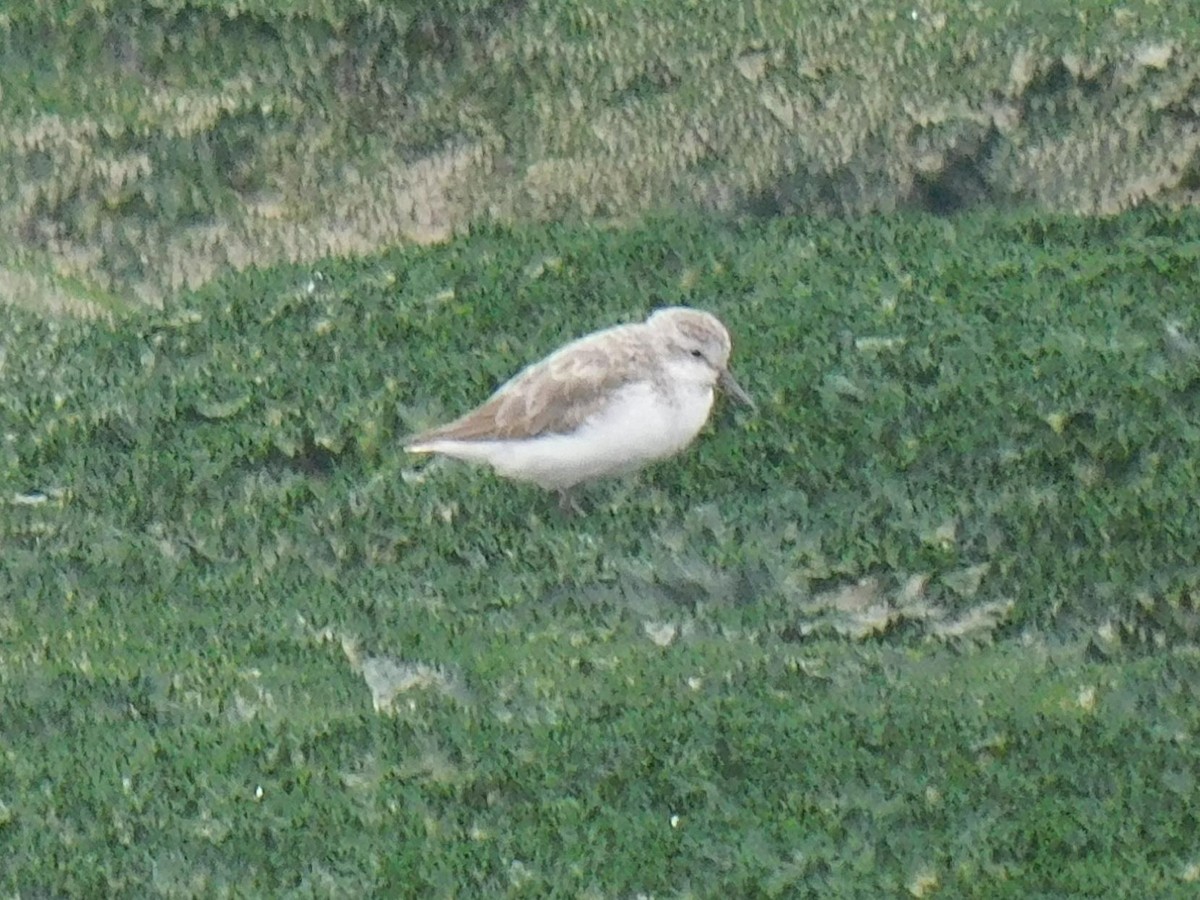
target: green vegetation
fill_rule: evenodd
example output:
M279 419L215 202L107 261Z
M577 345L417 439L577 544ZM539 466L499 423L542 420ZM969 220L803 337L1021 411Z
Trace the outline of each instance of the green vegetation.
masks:
M1199 429L1200 183L1200 21L1180 4L777 0L763 3L279 0L39 0L0 8L0 895L9 896L696 896L1194 896L1200 877L1200 718ZM703 438L681 458L586 494L587 518L562 521L552 498L469 467L406 458L399 437L475 404L516 369L572 336L676 302L714 309L734 330L736 371L761 404L756 414L722 405Z
M1039 2L913 3L873 0L645 4L603 0L402 2L215 0L41 0L0 10L0 172L0 299L8 266L54 273L44 296L21 290L18 299L37 308L102 312L95 290L153 304L228 270L375 252L398 243L435 241L485 222L604 219L624 221L667 209L710 214L836 214L917 209L951 212L985 206L1110 214L1149 200L1169 207L1194 203L1200 183L1200 138L1194 126L1200 102L1200 20L1183 4L1145 0L1048 4Z
M665 218L623 230L494 226L437 248L227 275L152 312L127 313L112 327L6 309L0 375L0 795L1 891L22 896L900 896L1189 896L1200 876L1196 833L1200 659L1196 647L1200 476L1195 462L1200 215L1144 212L1095 221L1040 216L712 222ZM478 401L509 373L572 335L679 301L716 310L734 330L736 371L761 404L757 415L721 406L712 427L684 457L586 494L587 518L559 520L553 498L462 465L424 465L402 455L397 437Z

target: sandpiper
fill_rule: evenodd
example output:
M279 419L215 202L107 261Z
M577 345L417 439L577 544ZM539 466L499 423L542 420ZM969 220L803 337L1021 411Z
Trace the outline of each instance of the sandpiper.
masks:
M740 402L755 406L727 368L732 345L727 328L713 315L696 309L673 307L656 311L643 322L606 328L574 341L521 371L478 407L455 420L408 438L405 449L413 453L435 453L463 460L487 463L500 475L557 491L564 512L578 511L570 491L580 483L636 470L654 461L673 456L690 444L707 420L714 401L714 385L719 385Z

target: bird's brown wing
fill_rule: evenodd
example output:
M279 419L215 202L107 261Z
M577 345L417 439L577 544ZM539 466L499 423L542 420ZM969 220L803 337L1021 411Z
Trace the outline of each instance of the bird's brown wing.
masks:
M579 340L521 371L480 406L456 420L411 437L406 443L413 447L436 440L478 441L483 440L510 440L571 431L602 407L614 390L655 370L653 347L637 330L639 325L617 327Z

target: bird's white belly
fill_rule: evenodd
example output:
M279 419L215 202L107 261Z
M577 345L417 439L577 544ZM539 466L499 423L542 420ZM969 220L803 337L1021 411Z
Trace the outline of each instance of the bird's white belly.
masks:
M489 463L502 476L533 482L547 489L565 489L582 482L637 469L649 463L678 453L693 440L707 419L713 403L712 386L687 385L666 396L649 383L638 383L622 388L611 403L572 433L505 441L435 442L430 449L460 458Z

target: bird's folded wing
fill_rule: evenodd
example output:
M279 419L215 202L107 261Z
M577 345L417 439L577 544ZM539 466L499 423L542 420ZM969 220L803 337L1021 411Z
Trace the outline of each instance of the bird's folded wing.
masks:
M413 446L436 440L511 440L572 431L603 407L622 385L648 377L656 370L653 349L642 340L614 341L610 333L608 341L584 340L568 346L519 373L479 407L456 420L412 437L407 443Z

